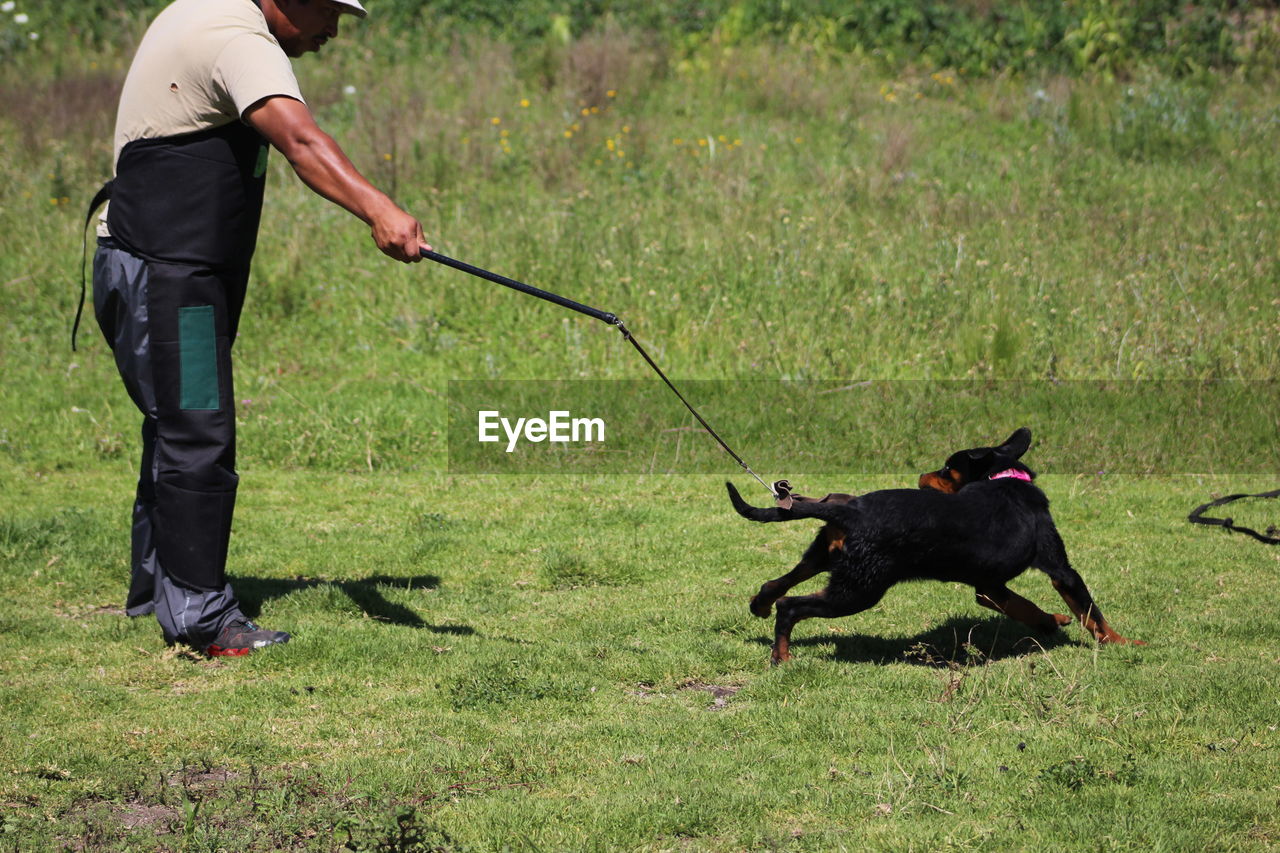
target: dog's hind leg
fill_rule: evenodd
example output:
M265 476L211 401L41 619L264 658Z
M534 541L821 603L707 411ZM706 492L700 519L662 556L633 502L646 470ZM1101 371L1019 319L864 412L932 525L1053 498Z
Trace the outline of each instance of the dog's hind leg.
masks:
M1082 578L1069 564L1062 541L1056 530L1050 528L1042 539L1037 566L1048 574L1052 584L1081 624L1101 643L1145 645L1142 641L1126 639L1111 628L1093 599Z
M1052 632L1063 626L1070 624L1072 617L1064 614L1052 614L1044 611L1027 599L1002 586L997 588L984 588L977 591L975 597L977 603L1043 632Z
M800 620L811 618L834 618L851 615L873 607L884 595L885 589L863 590L851 597L833 597L827 588L813 595L781 598L777 602L777 614L775 622L775 639L771 654L771 664L776 665L791 659L789 648L792 628Z
M797 565L788 573L778 578L765 582L749 604L752 613L761 618L768 617L774 603L796 585L830 569L829 554L843 542L834 542L825 527L806 551Z

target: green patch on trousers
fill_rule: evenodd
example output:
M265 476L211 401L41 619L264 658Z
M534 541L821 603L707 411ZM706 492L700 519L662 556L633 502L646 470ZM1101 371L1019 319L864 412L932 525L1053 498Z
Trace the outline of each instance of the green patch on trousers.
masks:
M217 370L217 345L214 318L214 307L210 305L185 307L179 309L180 392L180 408L184 410L219 410L219 388Z

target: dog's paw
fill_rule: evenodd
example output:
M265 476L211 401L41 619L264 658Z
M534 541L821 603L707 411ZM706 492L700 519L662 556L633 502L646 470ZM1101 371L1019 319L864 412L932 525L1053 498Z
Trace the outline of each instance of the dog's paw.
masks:
M1134 639L1126 638L1117 634L1113 634L1100 642L1112 645L1123 645L1144 646L1148 644L1144 641Z
M1071 625L1074 621L1073 617L1066 614L1053 613L1048 615L1051 617L1043 627L1046 632L1051 633Z
M760 594L751 599L749 606L751 613L760 618L767 618L771 613L773 601L768 598L763 598Z

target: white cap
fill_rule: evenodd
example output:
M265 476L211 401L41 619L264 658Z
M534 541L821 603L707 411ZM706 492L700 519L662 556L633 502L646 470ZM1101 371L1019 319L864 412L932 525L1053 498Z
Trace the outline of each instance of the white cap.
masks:
M365 18L367 15L367 11L358 0L331 0L329 1L340 7L342 12L350 13L360 18Z

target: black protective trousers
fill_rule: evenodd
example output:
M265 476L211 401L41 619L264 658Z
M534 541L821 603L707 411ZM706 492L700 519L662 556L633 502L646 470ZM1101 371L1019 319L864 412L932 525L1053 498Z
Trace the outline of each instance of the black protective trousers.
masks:
M133 616L154 612L169 643L180 641L202 648L212 642L226 622L242 613L224 574L238 479L235 467L235 418L231 349L244 299L247 273L224 273L204 267L142 259L108 238L102 238L94 258L94 307L97 321L111 349L127 391L143 415L141 465L133 514L132 573L126 611Z

